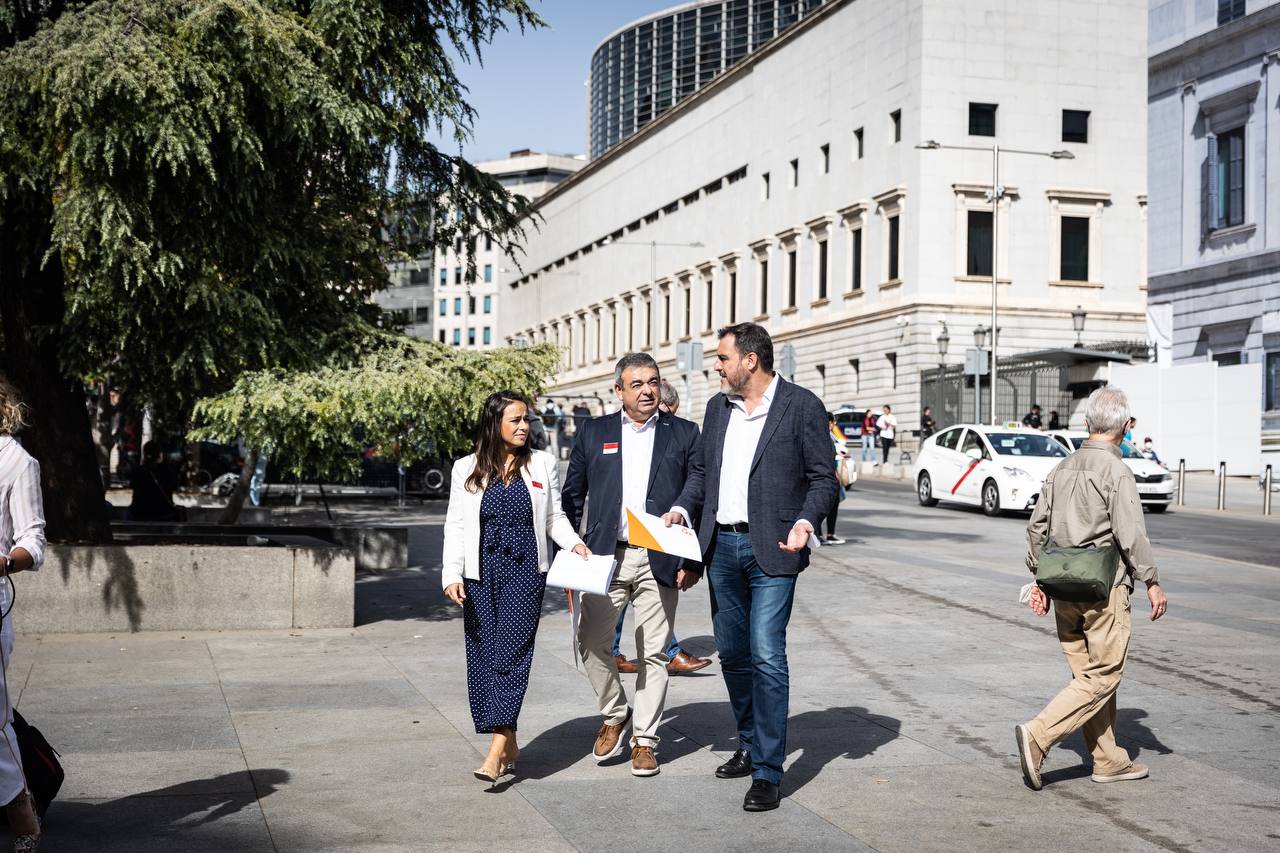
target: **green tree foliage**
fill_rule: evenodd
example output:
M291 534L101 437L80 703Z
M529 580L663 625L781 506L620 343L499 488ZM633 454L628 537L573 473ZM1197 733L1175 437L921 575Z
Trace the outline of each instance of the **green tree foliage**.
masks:
M472 61L500 28L541 24L524 0L117 0L71 4L52 0L0 0L0 303L5 345L4 368L26 395L36 421L27 443L43 463L51 534L65 538L102 538L100 501L79 379L109 373L129 396L171 423L185 423L196 400L226 390L244 370L313 369L354 351L378 316L368 297L387 282L387 261L417 257L430 247L489 233L503 250L516 251L528 205L468 163L431 143L437 132L464 141L473 117L451 57Z
M401 338L347 366L326 366L307 371L266 370L244 373L227 393L198 402L195 409L196 428L191 437L197 440L234 441L239 435L252 447L267 447L298 476L336 480L353 479L359 472L360 450L366 446L378 447L378 453L411 465L435 451L458 454L470 451L473 426L484 399L493 391L511 389L535 398L559 361L560 353L552 344L542 344L523 349L507 348L484 353L461 350L433 342Z

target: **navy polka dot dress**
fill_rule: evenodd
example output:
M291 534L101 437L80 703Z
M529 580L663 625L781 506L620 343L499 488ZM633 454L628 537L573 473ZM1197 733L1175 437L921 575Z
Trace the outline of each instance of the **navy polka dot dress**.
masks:
M496 727L515 727L527 687L546 579L538 569L538 553L530 495L525 483L519 476L506 485L497 480L486 487L480 507L481 535L480 580L465 580L464 622L470 708L477 733L492 733Z

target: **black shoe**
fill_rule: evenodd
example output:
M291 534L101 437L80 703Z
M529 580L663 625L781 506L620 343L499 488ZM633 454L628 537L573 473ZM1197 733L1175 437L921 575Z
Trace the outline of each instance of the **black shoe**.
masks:
M778 808L780 803L780 789L779 785L760 779L755 779L744 799L743 809L747 811L766 811Z
M718 767L715 772L716 777L721 779L738 778L750 775L753 769L752 761L749 753L743 750L737 750L730 759Z

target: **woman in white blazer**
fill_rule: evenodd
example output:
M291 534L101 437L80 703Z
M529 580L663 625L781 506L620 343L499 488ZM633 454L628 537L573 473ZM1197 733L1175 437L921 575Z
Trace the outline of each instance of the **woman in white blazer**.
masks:
M528 445L530 401L514 391L493 393L483 404L474 453L455 462L444 532L442 584L447 597L463 608L470 707L477 734L493 734L487 757L473 775L492 784L513 768L519 751L516 739L517 720L527 686L549 561L548 536L559 546L585 557L591 555L561 509L557 464L552 454L534 450Z

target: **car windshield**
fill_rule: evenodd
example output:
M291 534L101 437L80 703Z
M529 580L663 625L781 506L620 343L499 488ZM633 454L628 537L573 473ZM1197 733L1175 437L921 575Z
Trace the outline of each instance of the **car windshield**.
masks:
M1122 457L1128 459L1141 459L1145 458L1141 452L1131 443L1126 441L1121 443L1121 449Z
M1073 437L1068 439L1071 443L1075 449L1079 449L1083 444L1086 439L1085 437Z
M1030 457L1064 457L1068 455L1066 450L1055 440L1047 435L1028 433L990 433L986 437L997 454L1007 456Z

